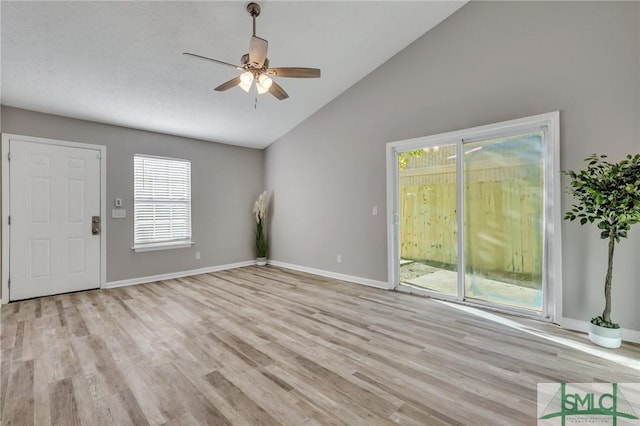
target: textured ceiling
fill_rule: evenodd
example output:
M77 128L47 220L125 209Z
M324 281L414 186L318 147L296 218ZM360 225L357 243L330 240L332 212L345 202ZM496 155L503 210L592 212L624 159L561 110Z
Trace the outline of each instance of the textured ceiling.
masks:
M235 69L181 55L187 51L239 64L241 55L246 53L252 29L245 2L147 2L55 1L51 2L1 1L1 104L99 122L235 145L263 148L290 130L459 8L465 2L389 2L261 1L262 13L257 19L257 35L269 41L270 66L296 66L322 68L321 79L299 79L281 78L277 81L291 96L280 102L270 95L247 94L237 87L225 92L214 92L213 88L239 74Z

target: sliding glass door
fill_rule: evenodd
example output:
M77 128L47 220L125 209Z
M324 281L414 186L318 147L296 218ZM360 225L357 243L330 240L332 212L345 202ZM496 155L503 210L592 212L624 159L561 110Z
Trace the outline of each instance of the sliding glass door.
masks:
M398 164L400 182L398 195L400 250L400 282L404 285L457 297L458 293L458 260L457 227L457 191L455 162L450 160L456 156L456 144L430 146L398 154Z
M484 127L388 144L389 208L390 278L397 289L509 311L553 320L559 313L560 236L553 232L554 224L559 225L558 114L554 113Z
M464 203L464 272L465 296L470 299L534 311L542 312L543 305L542 270L543 252L544 162L543 153L544 131L463 143Z

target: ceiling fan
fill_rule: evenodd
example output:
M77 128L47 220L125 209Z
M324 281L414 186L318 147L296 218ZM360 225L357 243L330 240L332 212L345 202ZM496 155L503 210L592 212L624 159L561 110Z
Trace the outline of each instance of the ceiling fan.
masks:
M242 88L245 92L249 92L254 82L259 95L268 92L280 100L288 99L288 93L270 77L311 78L320 78L320 69L314 68L287 67L269 68L269 61L267 57L268 41L256 36L256 17L260 15L261 7L256 3L252 2L247 5L247 10L253 20L253 33L249 46L249 52L241 57L241 65L236 65L215 59L187 52L183 54L235 68L244 72L240 75L218 86L213 90L220 91L225 91L235 86Z

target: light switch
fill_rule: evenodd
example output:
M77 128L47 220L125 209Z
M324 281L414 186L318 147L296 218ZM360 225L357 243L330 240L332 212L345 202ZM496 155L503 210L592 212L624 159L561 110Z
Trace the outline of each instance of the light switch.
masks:
M376 216L378 213L378 206L373 206L372 209L372 215Z
M124 209L112 209L112 218L117 219L121 219L126 218L126 210Z
M114 203L115 207L122 207L122 199L120 198L115 198Z

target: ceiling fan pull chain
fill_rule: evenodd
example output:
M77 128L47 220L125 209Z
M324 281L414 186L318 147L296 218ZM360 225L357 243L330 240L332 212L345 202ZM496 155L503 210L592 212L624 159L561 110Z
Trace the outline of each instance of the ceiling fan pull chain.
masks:
M258 98L256 95L254 103L254 109L258 110L257 109L257 106Z

